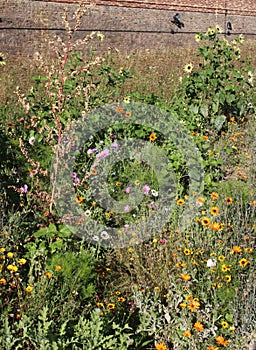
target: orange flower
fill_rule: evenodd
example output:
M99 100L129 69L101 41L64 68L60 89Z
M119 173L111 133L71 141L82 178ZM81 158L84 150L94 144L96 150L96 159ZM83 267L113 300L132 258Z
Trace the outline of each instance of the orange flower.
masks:
M207 347L207 350L219 350L219 348L214 346L211 346Z
M200 306L200 302L194 299L193 298L193 302L192 300L190 304L189 302L188 309L193 312L197 310Z
M180 276L182 280L189 281L191 278L191 276L187 274L181 274L181 276Z
M214 192L211 193L211 198L214 199L218 199L219 197L218 193Z
M61 267L62 266L59 265L55 266L55 270L58 271L62 270L61 269Z
M199 332L202 332L200 331L204 330L204 326L201 322L197 321L194 325L194 329Z
M184 330L183 336L186 337L190 337L192 335L190 331L191 330L186 330L185 332Z
M119 106L116 108L116 112L121 113L122 113L123 109L121 106Z
M233 252L237 253L241 253L242 252L242 248L239 246L234 246L232 250L233 250Z
M230 340L226 340L221 336L217 336L216 339L215 339L218 345L221 345L225 347L228 345L229 341Z
M6 280L3 278L1 279L0 280L0 285L5 285L6 284Z
M50 272L46 272L45 275L47 278L51 278L52 277L52 273Z
M155 349L158 350L168 350L165 344L164 343L160 343L158 344L157 344Z
M210 223L210 228L213 230L217 231L222 229L222 227L220 223L215 222L211 224Z

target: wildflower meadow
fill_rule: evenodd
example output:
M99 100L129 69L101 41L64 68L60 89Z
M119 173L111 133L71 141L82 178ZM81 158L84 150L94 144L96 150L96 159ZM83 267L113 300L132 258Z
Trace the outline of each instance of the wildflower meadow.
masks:
M72 18L64 10L63 19L66 30L66 38L53 37L49 39L48 57L38 51L33 59L13 57L7 53L0 53L0 116L1 132L0 175L1 179L0 266L0 350L61 350L65 349L108 350L189 350L256 349L255 259L256 209L255 179L256 169L256 143L255 44L239 36L226 36L218 24L213 23L206 32L195 34L195 48L162 52L122 54L116 47L98 51L91 48L93 43L104 44L104 34L94 32L76 41L76 33L87 6L79 5Z

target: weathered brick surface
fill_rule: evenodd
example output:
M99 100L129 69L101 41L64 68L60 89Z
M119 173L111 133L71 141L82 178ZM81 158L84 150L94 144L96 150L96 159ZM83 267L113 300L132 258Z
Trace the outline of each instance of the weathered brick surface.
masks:
M176 46L193 45L195 32L207 30L208 26L218 23L225 29L228 21L232 23L231 37L242 32L247 37L254 38L256 34L256 0L186 0L158 1L150 0L124 1L98 0L93 8L87 12L82 21L79 34L77 34L81 37L93 30L104 32L106 39L102 45L116 47L124 51L147 49L168 50ZM15 54L32 55L36 51L44 50L44 39L55 34L64 35L64 27L62 21L63 7L67 7L69 12L73 13L77 5L75 1L69 0L46 1L30 0L5 0L0 3L0 50ZM184 24L184 28L179 29L172 23L173 15L178 12L180 13L181 20ZM170 33L173 28L175 34Z

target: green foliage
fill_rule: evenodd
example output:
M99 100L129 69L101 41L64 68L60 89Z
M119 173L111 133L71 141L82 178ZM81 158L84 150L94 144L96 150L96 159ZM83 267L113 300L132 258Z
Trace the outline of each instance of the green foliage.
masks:
M206 34L202 33L197 34L196 38L201 44L198 50L198 56L200 61L197 67L191 63L184 68L188 75L182 81L180 86L173 98L173 108L180 113L181 118L185 121L190 130L197 130L203 132L208 129L218 132L226 126L226 122L233 118L239 122L249 119L249 113L253 111L252 103L254 91L253 86L253 70L246 61L240 61L240 45L243 41L242 35L230 41L220 37L220 30L217 25L215 29L209 29Z

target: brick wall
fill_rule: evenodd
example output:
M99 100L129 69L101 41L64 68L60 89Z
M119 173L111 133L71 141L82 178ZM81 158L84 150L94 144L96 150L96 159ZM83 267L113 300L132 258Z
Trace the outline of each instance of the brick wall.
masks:
M233 29L230 36L242 33L248 38L256 38L256 0L181 0L164 1L148 0L126 1L96 0L96 6L87 12L82 21L79 34L81 37L93 30L104 32L106 40L103 45L118 48L123 51L142 49L168 50L176 46L194 45L194 36L196 32L207 30L208 26L217 23L226 29L226 22L231 21ZM44 50L44 39L55 34L64 35L62 18L64 5L71 14L76 9L76 2L71 0L42 1L34 0L5 0L0 3L0 50L11 54L28 55L32 56L34 52ZM171 22L175 12L179 12L184 27L180 29Z

